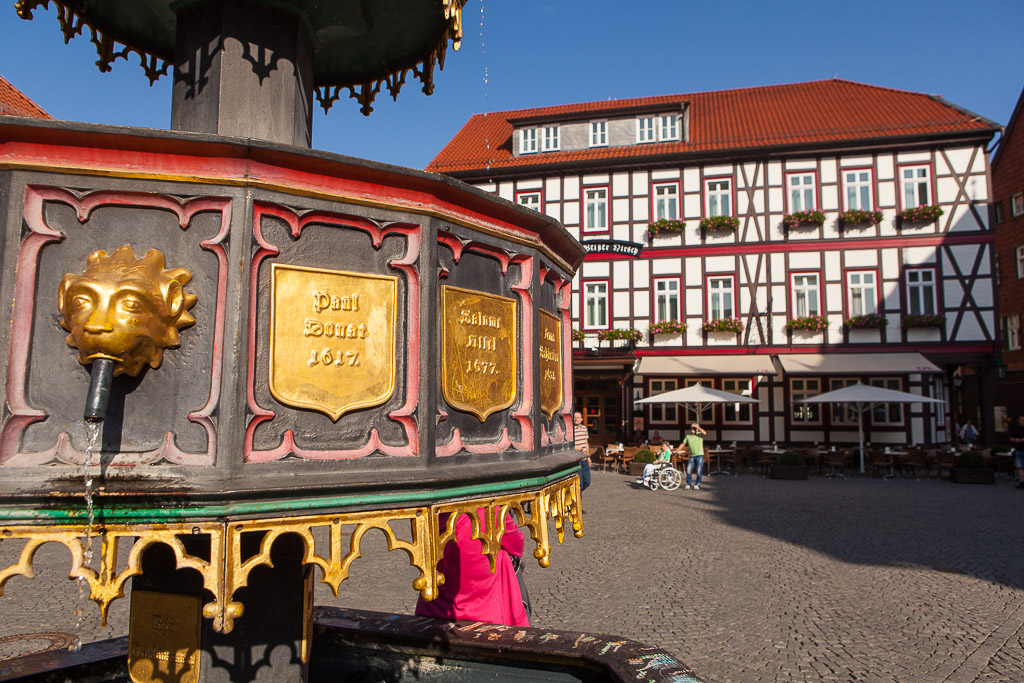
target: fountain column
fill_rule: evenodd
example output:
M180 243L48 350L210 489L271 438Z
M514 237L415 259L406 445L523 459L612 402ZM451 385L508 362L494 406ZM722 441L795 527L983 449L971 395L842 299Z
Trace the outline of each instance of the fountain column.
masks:
M313 47L308 30L298 15L269 5L231 0L215 0L184 8L177 16L171 129L257 139L308 148L311 144L313 81Z

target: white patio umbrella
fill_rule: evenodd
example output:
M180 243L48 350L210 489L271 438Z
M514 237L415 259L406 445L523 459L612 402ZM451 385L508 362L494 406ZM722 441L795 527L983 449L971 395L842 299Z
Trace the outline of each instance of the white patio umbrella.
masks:
M800 403L842 403L851 404L858 413L859 448L860 456L860 472L865 473L863 421L864 413L878 405L886 403L916 403L939 404L943 401L929 397L867 385L858 382L854 384L798 401Z
M693 405L699 416L703 411L704 407L710 404L737 403L748 403L759 404L758 399L713 389L699 384L695 384L690 386L638 400L636 403L644 404L673 403Z

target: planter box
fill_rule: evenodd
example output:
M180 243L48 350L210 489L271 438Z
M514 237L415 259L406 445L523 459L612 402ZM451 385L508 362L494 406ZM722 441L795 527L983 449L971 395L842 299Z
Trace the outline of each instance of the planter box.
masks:
M995 484L995 474L994 470L988 469L965 468L953 467L951 474L951 481L956 483L975 484Z
M776 464L772 466L772 479L808 480L808 467L805 465L780 465Z
M628 470L629 476L636 477L641 477L643 473L644 467L649 463L632 461L628 465Z

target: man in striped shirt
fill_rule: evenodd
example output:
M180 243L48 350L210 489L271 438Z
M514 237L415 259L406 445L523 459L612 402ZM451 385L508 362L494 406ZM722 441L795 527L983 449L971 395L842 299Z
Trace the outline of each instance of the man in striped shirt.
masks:
M580 471L581 493L590 485L591 475L589 463L589 430L583 420L583 415L581 411L575 411L573 416L574 426L574 446L576 450L581 452L582 456L579 461L580 467Z

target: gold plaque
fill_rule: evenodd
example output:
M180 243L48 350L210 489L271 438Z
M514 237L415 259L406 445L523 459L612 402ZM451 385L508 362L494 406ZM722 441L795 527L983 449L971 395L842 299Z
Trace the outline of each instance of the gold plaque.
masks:
M512 299L449 286L441 286L441 335L442 355L441 382L444 399L454 408L474 414L482 422L493 413L511 406L515 400L517 385L516 302Z
M385 403L394 393L396 370L396 342L397 278L278 264L273 264L271 274L270 391L282 404L321 411L336 421L347 412Z
M561 322L555 315L542 310L540 316L539 360L540 382L540 397L541 409L548 419L552 418L562 405L562 391L563 387L562 366L562 353Z
M201 601L199 596L181 595L133 589L131 597L128 664L130 680L136 683L147 683L154 681L181 683L191 683L199 680L200 649Z

